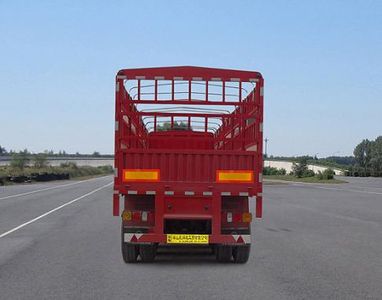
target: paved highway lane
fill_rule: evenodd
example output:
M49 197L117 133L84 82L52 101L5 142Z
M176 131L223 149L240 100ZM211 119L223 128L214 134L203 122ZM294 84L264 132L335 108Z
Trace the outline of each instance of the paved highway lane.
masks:
M63 183L54 182L42 184L35 184L11 186L4 186L0 195L0 236L5 232L38 216L67 202L69 198L75 198L81 196L93 188L97 188L100 182L111 182L111 176L78 181L66 181Z
M0 238L0 299L193 299L382 299L382 195L378 195L382 180L370 182L356 179L349 184L328 186L290 184L286 185L266 185L265 190L265 205L264 220L254 222L255 242L249 263L244 265L218 264L208 250L200 249L195 253L186 249L180 254L175 254L170 250L162 250L154 264L124 264L120 254L119 219L111 217L111 204L112 186L106 186L111 180L111 176L74 185L22 196L0 200L0 235L5 232L40 215L75 199L80 199ZM7 191L9 195L20 193L18 186L13 186L14 190ZM45 188L58 183L49 183L38 188Z

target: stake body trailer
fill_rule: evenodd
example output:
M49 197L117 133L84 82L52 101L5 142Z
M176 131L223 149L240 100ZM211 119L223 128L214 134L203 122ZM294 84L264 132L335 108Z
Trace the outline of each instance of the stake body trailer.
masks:
M258 72L198 67L185 66L133 69L122 69L116 75L115 138L115 172L113 202L113 215L122 218L121 234L122 254L125 263L136 262L139 256L142 261L153 261L158 246L207 245L212 248L218 261L233 261L241 264L248 260L251 242L251 227L252 215L249 202L255 202L255 217L262 218L263 120L263 76Z

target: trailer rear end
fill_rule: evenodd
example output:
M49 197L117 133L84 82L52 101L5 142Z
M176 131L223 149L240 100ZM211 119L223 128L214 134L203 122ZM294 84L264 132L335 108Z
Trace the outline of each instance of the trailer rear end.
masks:
M113 205L113 216L122 216L121 235L122 252L125 262L136 262L139 256L143 262L154 260L157 247L163 245L209 245L215 250L217 261L247 262L250 253L252 212L250 202L255 199L255 216L260 218L262 214L262 179L263 79L261 74L256 72L194 67L166 67L162 68L125 69L118 72L116 79L115 150L115 171Z

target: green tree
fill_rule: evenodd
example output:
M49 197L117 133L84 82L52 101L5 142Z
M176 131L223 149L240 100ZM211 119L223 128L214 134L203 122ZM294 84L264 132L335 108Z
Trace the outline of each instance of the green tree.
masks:
M371 143L371 153L370 166L372 170L373 176L382 176L382 136L379 136L376 140Z
M66 156L67 154L65 150L59 150L58 155L59 156Z
M19 153L15 153L12 155L12 159L10 164L12 168L15 168L23 170L26 167L30 160L29 156L30 154L26 148L24 151L20 151Z
M187 130L189 129L187 124L183 122L178 122L176 121L173 123L173 127L171 129L171 122L164 122L164 123L157 126L157 131L161 131L176 130Z
M324 179L329 180L334 179L334 177L335 173L333 169L329 168L327 169L326 169L322 172L323 178Z
M8 154L7 153L7 152L5 148L1 146L0 147L0 155Z
M304 177L304 174L306 174L308 170L307 162L307 158L305 157L301 157L297 163L293 163L292 167L292 171L293 175L299 178Z
M382 135L373 140L370 141L366 139L357 145L354 150L355 163L349 170L348 174L355 176L382 176Z
M372 143L367 139L365 139L359 144L358 144L354 150L353 154L354 154L356 162L359 166L364 167L368 167L371 159L371 147Z
M33 158L34 163L34 167L39 168L44 168L48 166L47 157L47 155L43 153L38 153L40 154L36 154Z

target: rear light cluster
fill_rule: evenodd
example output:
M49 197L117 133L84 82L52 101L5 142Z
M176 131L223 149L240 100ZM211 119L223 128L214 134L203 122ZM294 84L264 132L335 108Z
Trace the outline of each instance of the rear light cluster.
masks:
M134 211L125 210L122 214L122 220L125 221L145 222L146 222L150 223L154 221L154 213L149 211Z
M252 214L249 212L239 213L227 212L223 212L223 221L227 222L228 223L250 223L252 220Z

